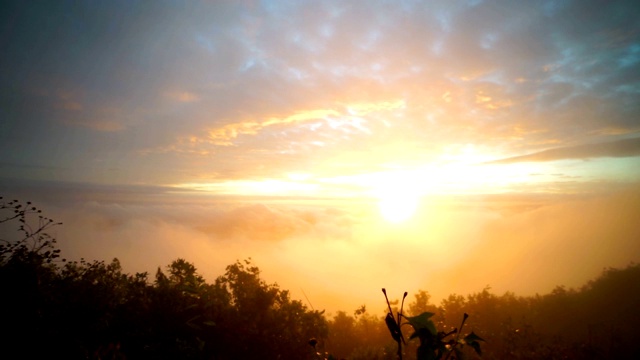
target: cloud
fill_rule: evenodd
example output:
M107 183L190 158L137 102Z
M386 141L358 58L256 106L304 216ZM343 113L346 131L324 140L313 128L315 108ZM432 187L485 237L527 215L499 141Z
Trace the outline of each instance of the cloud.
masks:
M341 2L293 3L277 2L263 3L212 2L183 5L155 3L141 12L138 4L56 4L46 9L29 4L9 6L3 14L8 25L6 40L5 56L1 60L3 88L12 90L0 98L3 120L1 139L21 138L0 148L3 154L21 154L23 161L72 162L89 169L98 158L136 176L126 178L149 184L169 176L156 176L168 168L184 183L213 173L223 177L276 176L284 172L307 171L319 164L349 169L401 161L424 162L437 161L442 148L452 143L475 144L506 155L536 152L551 142L576 144L606 139L607 134L637 132L638 41L637 6L626 0L604 8L593 1L555 5L545 3L443 2L374 3L361 6ZM119 177L85 171L95 181L124 181Z
M380 287L413 293L419 289L429 290L436 301L453 293L466 294L490 286L498 293L510 290L522 295L548 292L556 285L579 286L609 266L624 266L640 259L639 231L635 221L640 208L640 188L637 183L624 189L584 196L512 195L449 197L424 197L414 219L404 224L394 225L381 220L374 202L344 201L233 197L195 197L191 194L169 194L163 188L55 187L31 194L28 199L55 220L65 224L53 230L65 257L105 260L118 257L127 272L153 271L180 257L192 262L211 281L224 272L224 267L239 259L252 257L266 279L292 291L293 296L304 299L298 289L303 288L317 308L349 310L365 303L378 304Z
M224 272L224 267L239 259L251 257L257 261L259 266L271 274L270 281L281 281L281 276L274 275L273 270L282 271L282 265L270 266L281 260L289 264L293 261L290 251L292 247L317 245L324 248L323 244L349 241L355 218L349 213L324 204L310 207L246 198L209 198L207 202L195 197L177 195L166 197L155 191L146 195L142 193L117 193L102 197L83 190L72 192L74 195L57 198L30 196L31 200L44 209L47 215L65 224L51 231L58 240L64 256L68 259L110 260L115 257L120 259L126 271L153 273L156 267L168 265L172 260L181 257L193 262L210 281ZM158 197L164 198L160 203L150 199Z
M208 155L216 151L216 147L227 147L240 145L247 149L249 146L258 147L260 151L272 147L269 140L281 143L281 138L289 133L296 137L289 140L288 144L299 143L326 144L326 137L332 137L331 132L346 134L371 133L361 116L387 113L405 107L404 101L394 101L364 102L352 104L336 104L330 108L306 110L294 110L292 114L284 116L262 116L258 114L254 114L255 119L229 123L222 126L207 129L204 134L178 137L174 143L168 146L152 149L142 150L146 154L157 152L165 153L169 152ZM238 141L238 137L251 135L256 138L264 132L269 134L248 146L247 141ZM271 134L279 134L274 138ZM334 142L337 137L333 136Z
M638 228L634 225L633 214L640 210L640 187L636 183L620 191L586 197L570 197L543 202L530 210L520 211L488 223L478 235L482 240L474 250L478 254L466 265L468 281L484 282L492 285L499 284L498 292L510 290L523 294L533 294L533 289L525 289L523 282L535 284L538 293L548 292L557 285L580 286L587 280L596 276L605 267L623 267L638 260L637 254L640 250L640 245L636 240L640 234ZM496 260L495 267L489 264ZM471 269L479 272L472 275Z
M213 277L237 258L253 256L265 273L294 290L309 284L322 287L325 299L338 299L348 294L355 308L364 298L378 300L380 283L426 288L442 295L490 283L505 289L525 285L539 269L545 270L545 286L579 278L570 253L580 253L590 270L608 265L597 253L600 249L622 266L637 249L630 241L638 238L633 215L637 213L636 192L601 197L599 190L639 177L629 162L602 159L557 170L545 161L639 156L640 139L622 139L638 132L640 7L632 0L606 4L588 0L568 2L497 2L485 1L371 2L364 5L341 1L305 2L154 2L56 3L44 7L36 3L4 2L0 20L5 25L2 35L0 118L0 166L15 177L130 184L266 184L275 188L287 186L286 173L311 174L301 182L363 175L392 169L425 168L426 188L435 177L446 187L480 192L489 190L525 192L587 192L598 199L574 198L475 201L467 198L455 207L425 203L416 221L403 228L388 226L377 217L375 203L318 203L307 199L284 203L269 199L180 197L163 188L140 187L128 190L108 188L62 186L39 194L66 225L58 230L70 255L91 258L120 257L132 270L152 269L181 256L193 260ZM513 172L479 174L481 167L456 167L458 162L494 158L503 158L492 163L538 162L511 167ZM356 193L357 183L335 184L344 193ZM478 153L452 153L448 150L468 147ZM440 163L454 164L449 176Z
M336 116L340 115L335 110L329 109L315 109L317 110L303 111L283 118L273 117L260 121L253 121L228 124L220 128L212 129L208 131L208 138L212 144L223 146L228 146L233 144L232 140L241 135L255 135L266 127L278 125L295 125L299 123L314 120L320 120L330 116Z
M542 151L526 155L511 157L486 163L489 164L505 164L523 162L539 162L560 160L567 159L584 159L604 157L629 157L640 156L640 138L632 138L608 142L556 148Z

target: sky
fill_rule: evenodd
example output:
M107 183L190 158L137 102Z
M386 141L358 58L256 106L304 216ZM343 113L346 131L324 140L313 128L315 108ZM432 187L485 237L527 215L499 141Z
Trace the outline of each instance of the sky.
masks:
M150 271L179 257L192 261L210 281L238 259L252 258L267 282L275 282L315 308L350 311L364 303L385 308L380 288L399 294L427 289L436 301L454 293L465 294L489 287L499 294L510 290L522 295L550 292L556 285L579 287L607 267L621 267L640 260L640 52L640 5L633 1L108 1L2 2L0 20L0 195L34 201L51 217L64 223L54 231L67 258L120 259L126 271Z

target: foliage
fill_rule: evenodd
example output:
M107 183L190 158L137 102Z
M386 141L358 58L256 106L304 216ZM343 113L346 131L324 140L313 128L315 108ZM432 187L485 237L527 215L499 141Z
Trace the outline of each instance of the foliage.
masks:
M640 301L640 264L631 264L623 269L605 269L601 276L578 289L559 287L547 294L522 297L509 292L502 295L495 295L488 286L478 292L467 295L452 294L442 300L438 306L429 303L430 297L426 291L420 291L405 309L413 309L406 315L419 315L425 312L434 314L428 318L435 328L446 334L460 327L465 312L469 315L464 327L490 341L481 343L482 359L598 359L609 358L624 359L637 357L637 341L640 337L640 312L636 306ZM361 353L373 359L397 359L398 345L390 334L385 322L389 306L385 305L385 312L364 315L368 320L367 324L361 322L362 315L339 312L328 322L329 328L326 350L340 358L352 359L362 358ZM417 359L418 341L412 340L403 345L402 359ZM402 325L404 339L410 339L413 327ZM400 300L392 300L390 304L395 315L400 311ZM478 356L473 347L467 344L464 351L468 357ZM458 333L453 333L443 341L452 341ZM461 333L459 340L465 340ZM409 322L403 317L403 322Z
M434 315L433 313L425 312L417 316L411 317L405 317L414 330L410 338L419 338L420 344L417 350L417 360L454 359L461 359L465 358L463 350L465 345L472 347L478 355L482 354L480 346L480 341L485 341L472 331L461 339L459 336L469 314L464 314L460 329L455 329L449 332L437 331L435 325L430 318ZM450 337L455 334L455 339Z
M0 197L0 225L12 225L16 220L19 224L17 235L9 239L9 232L6 234L2 233L3 238L0 238L0 264L5 265L15 260L19 260L42 261L50 263L55 259L59 257L60 250L55 248L56 240L47 231L54 226L60 225L63 223L56 223L51 219L41 215L42 211L34 206L30 201L24 202L17 200L6 201L3 197ZM37 220L34 225L32 219L37 215Z
M407 293L404 293L401 307L397 314L397 320L393 317L393 312L384 287L382 290L385 296L389 311L385 317L385 321L392 337L398 346L397 355L400 360L403 358L402 346L405 342L399 326L406 325L410 325L414 330L409 339L419 338L420 344L416 351L416 358L419 360L464 359L463 349L465 345L469 345L475 350L478 355L481 355L480 341L485 341L473 332L473 331L460 339L460 334L469 315L464 313L462 322L459 329L456 328L448 332L438 331L431 318L435 314L430 312L424 312L416 316L408 317L402 314L402 310ZM428 301L429 295L421 291L416 298L418 304ZM407 322L401 324L401 318L407 319ZM414 305L412 308L417 309L419 305ZM455 334L455 338L449 338Z
M16 354L18 358L119 359L310 359L316 355L308 340L313 337L323 342L328 332L326 320L321 312L307 309L300 301L292 300L288 292L261 279L259 270L250 259L227 266L225 273L212 283L206 282L194 265L183 259L177 259L164 269L158 269L154 281L150 280L147 273L125 274L117 258L108 263L101 261L57 261L60 251L55 248L55 240L46 233L56 222L40 216L33 226L30 216L39 214L38 210L16 201L0 203L1 225L19 224L19 236L3 237L0 249L0 314L4 336L0 338L0 345L5 352Z
M406 308L417 310L409 313L419 315L425 312L435 314L426 317L442 335L450 333L461 325L460 321L467 312L466 328L490 341L486 343L481 342L482 357L486 359L570 359L637 358L637 340L640 336L640 311L636 308L640 300L640 265L632 264L622 269L605 269L601 276L576 290L558 287L548 294L524 297L508 292L502 295L496 295L487 287L478 292L465 296L453 294L442 300L439 306L430 304L428 293L416 297ZM381 316L372 316L380 326L368 328L368 338L384 336L388 341L378 340L376 358L397 359L397 344L390 335L385 320L389 305ZM350 336L343 342L341 353L332 346L326 348L331 352L349 359L371 347L357 336ZM417 341L412 340L403 345L402 359L417 359ZM363 330L356 319L344 313L341 322L352 324L348 330L353 334L361 334ZM334 321L329 321L329 339L333 338L339 324ZM468 357L478 356L473 347L466 343L464 351ZM403 333L414 327L402 325L403 335L408 340L415 331ZM400 300L390 302L394 314L399 313ZM457 332L444 339L445 343L455 339ZM344 337L345 329L334 336ZM466 338L460 333L460 341ZM456 356L455 352L450 355L450 359Z
M640 302L640 265L632 264L622 269L605 269L601 275L578 289L558 287L548 294L523 297L510 293L495 295L489 287L465 296L452 293L438 304L431 304L429 292L419 290L407 307L409 316L403 313L404 300L389 300L385 309L371 310L364 305L352 312L339 311L331 316L309 309L275 284L266 283L260 276L260 271L249 258L227 266L226 271L212 282L205 281L193 264L184 259L177 259L151 276L146 273L126 274L117 259L110 261L64 261L51 233L59 223L47 218L29 202L0 199L0 311L1 327L0 348L21 358L112 359L387 359L398 359L398 338L403 345L400 354L405 360L461 358L461 348L469 356L479 353L481 340L475 333L491 341L482 344L482 357L486 359L564 359L637 358L640 316L637 306ZM463 336L460 319L465 319L464 327L473 331ZM396 330L395 337L389 337L389 325ZM401 332L388 319L389 315Z

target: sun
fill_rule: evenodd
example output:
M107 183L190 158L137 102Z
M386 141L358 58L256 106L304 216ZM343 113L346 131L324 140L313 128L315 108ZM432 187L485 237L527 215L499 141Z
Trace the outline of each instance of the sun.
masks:
M419 204L419 198L418 194L410 190L404 189L395 189L379 195L378 205L381 216L387 221L396 224L409 220L413 216L417 209Z
M398 224L406 221L412 218L419 207L421 196L424 192L425 183L424 178L419 172L413 171L386 171L373 174L365 179L371 190L371 194L377 199L377 203L380 214L383 219L390 223Z

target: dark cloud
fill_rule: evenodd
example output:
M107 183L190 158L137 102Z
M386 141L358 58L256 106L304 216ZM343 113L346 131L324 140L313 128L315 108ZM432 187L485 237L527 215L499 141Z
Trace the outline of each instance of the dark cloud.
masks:
M614 141L550 149L526 155L512 157L490 162L487 164L503 164L523 162L538 162L559 160L568 159L584 159L604 157L629 157L640 156L640 138L633 138Z

